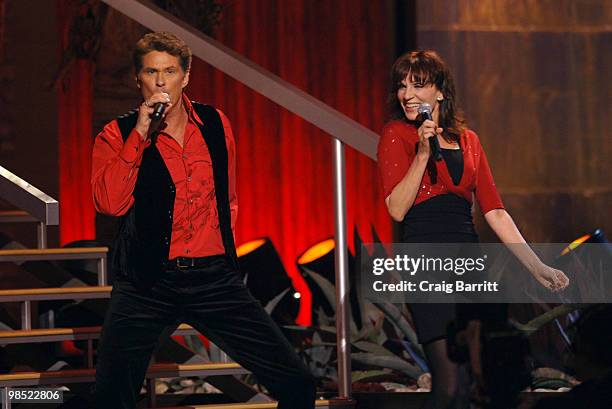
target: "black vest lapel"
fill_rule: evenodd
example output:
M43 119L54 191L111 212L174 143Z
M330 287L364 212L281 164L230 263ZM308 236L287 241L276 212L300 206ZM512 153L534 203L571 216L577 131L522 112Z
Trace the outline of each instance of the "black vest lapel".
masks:
M216 109L209 105L205 105L192 101L192 105L202 121L204 125L201 129L211 157L215 184L215 192L220 228L223 244L227 254L233 262L235 267L238 268L237 259L233 234L231 227L231 215L229 203L228 158L228 153L222 121L220 116Z

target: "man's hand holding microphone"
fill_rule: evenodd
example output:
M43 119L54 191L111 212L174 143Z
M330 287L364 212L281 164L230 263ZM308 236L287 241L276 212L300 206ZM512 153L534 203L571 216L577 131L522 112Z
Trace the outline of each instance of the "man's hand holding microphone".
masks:
M140 134L143 140L147 140L151 135L152 131L157 130L157 125L154 129L150 129L151 123L155 123L159 124L163 118L165 113L171 108L172 104L170 101L170 95L165 92L159 92L152 95L140 104L137 122L134 129Z

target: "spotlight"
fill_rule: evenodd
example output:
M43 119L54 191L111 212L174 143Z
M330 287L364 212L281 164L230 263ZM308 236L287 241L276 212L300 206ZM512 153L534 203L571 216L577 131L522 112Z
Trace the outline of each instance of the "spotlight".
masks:
M307 271L308 270L318 274L333 284L335 283L335 268L334 257L335 241L332 239L327 239L313 245L300 255L297 260L297 265L312 294L313 323L318 322L317 315L319 308L323 308L324 313L328 316L334 316L334 309L321 288Z
M610 243L609 241L601 229L598 228L591 233L586 234L576 239L563 249L560 255L563 256L574 250L584 243Z
M298 258L296 262L301 273L310 289L312 294L313 324L317 324L317 313L321 307L325 314L330 317L334 315L334 309L323 291L320 287L307 271L311 271L321 276L335 286L335 242L333 238L329 238L315 244L302 253ZM349 297L352 309L352 314L356 321L357 325L361 325L359 314L360 310L355 287L354 272L355 257L349 252L348 256L349 276L349 282L351 286Z
M279 255L271 241L267 238L260 238L242 244L237 248L237 252L240 269L245 279L245 284L253 295L264 307L284 291L287 291L273 310L271 315L275 321L284 324L293 324L299 309L299 299L294 296L295 290L290 279L287 275Z
M555 261L555 266L565 272L568 276L570 280L570 285L566 292L569 298L575 302L581 302L585 297L594 297L593 291L596 290L601 294L597 295L605 298L612 286L612 277L609 273L609 266L612 265L612 245L601 229L597 229L592 232L584 235L573 241L562 250ZM597 283L596 287L588 285L588 283ZM597 244L597 246L589 246L584 244Z
M335 267L334 256L335 243L334 239L326 239L308 248L302 255L298 257L297 264L301 269L306 268L323 276L334 284L335 280Z

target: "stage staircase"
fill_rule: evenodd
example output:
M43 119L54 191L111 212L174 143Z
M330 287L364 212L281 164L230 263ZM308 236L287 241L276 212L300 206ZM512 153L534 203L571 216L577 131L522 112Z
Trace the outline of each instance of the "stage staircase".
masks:
M62 328L47 324L47 328L42 328L36 314L38 303L61 301L109 300L113 287L108 285L107 264L108 247L97 247L47 248L47 226L58 225L58 202L4 168L0 167L0 197L20 209L0 211L0 223L38 223L38 249L23 248L20 243L10 242L0 249L0 263L13 263L24 268L29 262L63 262L69 260L96 260L97 285L89 285L67 274L59 279L50 277L59 270L56 264L49 264L49 273L42 271L43 281L54 282L65 280L65 286L38 288L6 288L14 285L12 280L6 279L6 273L0 271L0 282L5 283L0 288L0 308L7 306L18 306L19 323L12 328L4 324L0 331L0 348L12 345L32 345L70 341L85 342L82 367L57 370L36 371L21 369L0 375L0 391L5 398L10 388L39 387L58 387L95 382L95 341L100 338L101 326L68 327ZM156 379L180 377L202 377L213 386L222 391L229 400L242 401L247 403L184 406L180 408L230 409L247 408L253 409L274 408L276 404L272 399L239 379L237 375L244 375L249 372L235 362L225 362L223 351L217 350L215 355L221 357L224 362L202 362L203 358L195 355L185 363L164 363L152 362L147 371L145 385L146 395L139 407L156 408L159 395L156 395ZM348 399L317 400L317 408L352 407ZM170 329L166 335L180 336L197 335L197 331L188 325L183 324ZM2 398L2 409L11 409L11 402ZM18 361L21 357L11 357Z

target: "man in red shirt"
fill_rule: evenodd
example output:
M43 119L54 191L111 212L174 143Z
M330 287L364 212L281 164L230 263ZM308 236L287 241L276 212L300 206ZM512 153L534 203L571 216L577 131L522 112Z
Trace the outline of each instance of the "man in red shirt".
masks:
M183 91L189 80L191 52L184 42L173 34L160 32L145 35L136 45L134 60L137 84L144 99L139 108L107 124L96 139L93 154L92 184L95 206L100 213L120 217L119 235L113 247L112 267L116 278L101 337L96 375L96 404L98 408L131 409L135 407L151 355L163 330L185 322L202 332L245 368L253 372L279 402L280 409L314 408L315 390L314 379L270 317L245 287L238 270L233 234L237 211L235 187L235 145L229 121L222 112L212 107L189 101ZM155 118L154 111L164 110L160 118Z

